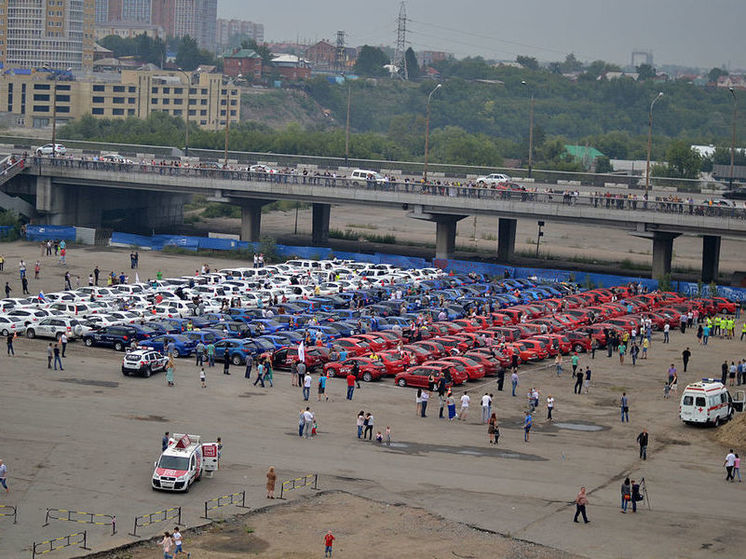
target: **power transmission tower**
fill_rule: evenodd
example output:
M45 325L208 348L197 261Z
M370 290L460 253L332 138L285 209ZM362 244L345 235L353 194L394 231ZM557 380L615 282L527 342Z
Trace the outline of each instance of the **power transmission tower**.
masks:
M400 9L398 18L397 41L394 56L392 60L392 66L396 67L399 71L399 75L405 80L408 80L408 73L406 61L406 22L407 18L406 13L406 4L403 0L400 5Z
M336 39L335 62L335 70L340 71L340 72L345 70L345 64L346 60L345 53L345 31L337 31Z

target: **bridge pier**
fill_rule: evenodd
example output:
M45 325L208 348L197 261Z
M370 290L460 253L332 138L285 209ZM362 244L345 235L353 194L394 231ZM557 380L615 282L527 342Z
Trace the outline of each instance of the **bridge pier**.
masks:
M435 255L436 259L448 259L453 258L455 251L455 241L458 221L465 216L456 216L439 214L433 216L436 226L436 251Z
M721 236L715 236L703 235L702 266L701 276L702 282L707 283L717 281L719 273L719 264L721 241Z
M515 241L517 226L517 219L499 218L498 223L498 248L497 253L498 261L505 262L510 262L514 256L515 248Z
M313 203L312 208L312 246L321 246L327 244L329 239L329 229L331 204Z
M241 241L256 242L260 241L261 233L261 219L262 207L271 202L266 200L258 200L250 199L248 200L241 200L238 204L241 208L241 228L240 237Z
M680 233L662 232L655 231L652 235L653 244L652 265L652 278L659 280L663 278L671 273L671 269L673 250L673 240L680 235Z

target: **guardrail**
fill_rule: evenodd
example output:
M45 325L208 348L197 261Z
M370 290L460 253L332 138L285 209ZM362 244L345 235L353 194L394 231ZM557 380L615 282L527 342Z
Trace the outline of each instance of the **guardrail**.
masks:
M32 559L45 554L74 545L79 545L80 548L86 550L91 550L87 545L87 531L83 531L40 542L34 542L32 548ZM48 546L48 549L38 550L43 546ZM61 545L57 545L57 542L66 542ZM81 538L74 542L73 538Z
M47 508L44 526L48 526L50 520L59 520L87 524L107 526L112 525L112 535L116 534L116 515L103 514L54 508ZM61 513L66 514L66 517L54 516L57 513ZM97 521L96 518L107 518L109 521ZM84 519L73 518L73 516L81 516L88 517Z
M313 483L311 489L318 490L318 474L309 474L301 477L288 480L282 482L279 499L284 499L284 493L311 485L311 480Z
M0 505L0 517L13 517L13 524L17 524L17 506L9 505ZM2 511L7 510L13 511L9 513Z
M133 530L130 535L137 537L137 529L143 527L169 520L176 520L177 525L182 525L182 506L165 509L151 513L135 516Z
M211 499L204 502L204 515L202 518L210 520L207 512L226 506L235 505L239 508L251 508L244 505L245 503L246 493L244 489L243 491Z

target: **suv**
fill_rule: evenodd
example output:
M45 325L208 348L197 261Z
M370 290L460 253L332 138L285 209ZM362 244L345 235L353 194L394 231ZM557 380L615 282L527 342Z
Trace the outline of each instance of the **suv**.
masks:
M144 350L137 350L126 353L123 359L122 366L122 371L123 375L128 376L132 374L137 374L149 378L153 372L163 371L167 369L168 358L156 351L146 349Z
M375 171L359 169L354 169L349 178L353 185L357 185L366 182L366 183L371 182L381 183L386 182L386 178L382 175Z
M117 351L123 351L134 340L138 341L149 337L149 335L133 326L118 325L105 327L99 330L88 333L83 336L83 341L87 347L97 346L112 347Z
M476 179L477 184L488 185L497 185L506 184L512 182L511 177L507 175L499 173L493 173L488 175L480 177Z
M52 155L53 151L53 144L47 144L36 148L36 155ZM60 144L54 144L54 152L59 155L63 155L66 153L66 149L64 145Z
M29 325L26 331L27 338L43 337L57 339L64 333L71 339L89 332L89 328L80 323L77 319L64 317L47 317L34 324Z

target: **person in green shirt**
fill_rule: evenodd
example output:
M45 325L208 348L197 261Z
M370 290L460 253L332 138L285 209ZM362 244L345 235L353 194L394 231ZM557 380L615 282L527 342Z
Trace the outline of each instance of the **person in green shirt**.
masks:
M209 367L214 367L215 359L215 349L216 349L213 343L212 342L207 345L208 368Z
M579 360L577 353L574 353L571 359L572 368L573 372L573 376L575 374L578 366Z
M163 276L163 274L161 270L158 270L156 276L157 280L162 280Z

